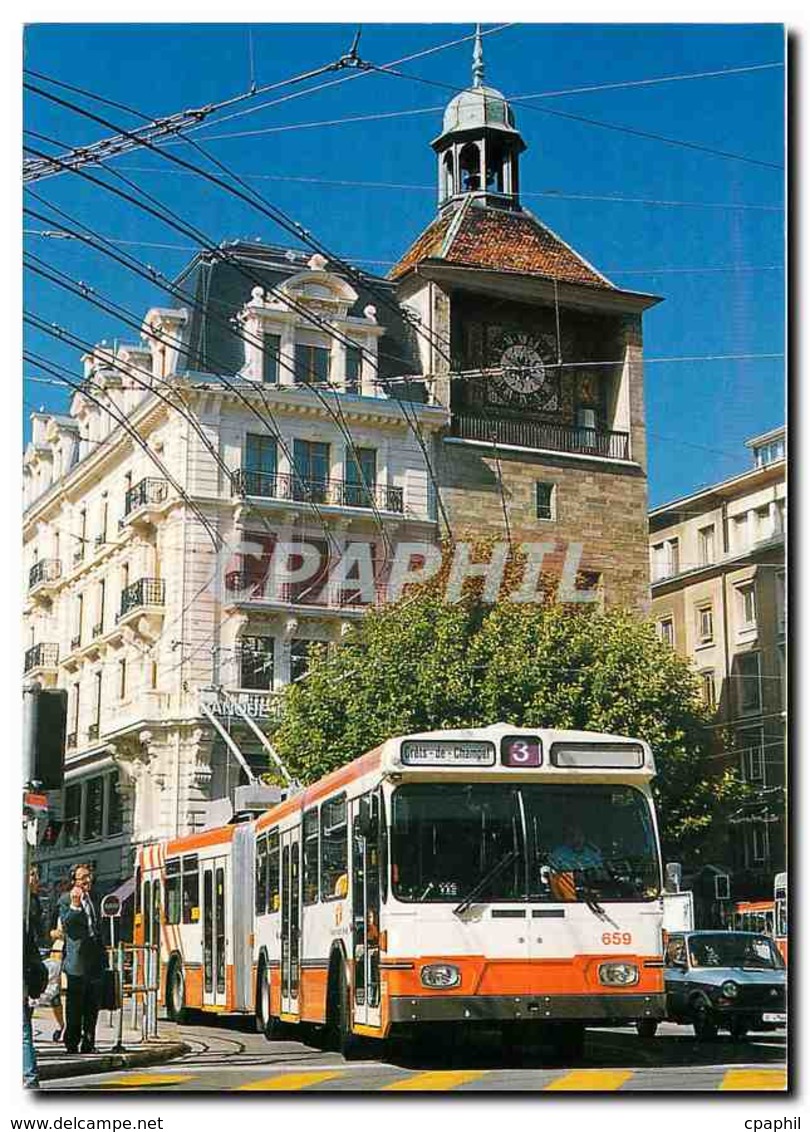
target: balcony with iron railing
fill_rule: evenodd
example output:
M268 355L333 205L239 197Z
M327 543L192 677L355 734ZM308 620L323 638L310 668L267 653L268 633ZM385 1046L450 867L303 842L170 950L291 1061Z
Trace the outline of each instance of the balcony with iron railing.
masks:
M257 577L256 572L236 569L225 573L226 605L238 605L293 606L302 613L316 614L320 611L339 612L350 615L362 613L366 609L380 607L388 601L388 585L382 581L374 582L373 592L364 593L360 582L345 581L339 586L333 586L326 580L313 584L312 580L292 583L288 582L274 583L270 569L264 577Z
M40 559L31 568L29 572L29 590L32 591L45 589L59 581L62 573L61 561L56 559Z
M630 433L573 425L551 424L526 418L489 415L485 416L466 413L453 413L450 434L453 438L506 445L516 447L627 461L630 457Z
M39 670L54 670L58 667L59 647L57 643L38 643L27 650L24 657L24 674Z
M132 614L145 610L162 609L165 603L165 580L145 577L134 582L122 591L120 607L116 620L121 622Z
M402 487L374 483L367 485L344 480L322 479L303 479L295 475L283 473L270 473L241 468L232 473L232 489L234 494L284 501L297 501L322 505L385 511L400 514L404 513L404 496Z
M168 498L168 480L154 477L145 477L126 492L124 502L124 515L118 524L120 531L130 522L140 520L149 523L155 516L155 512L161 508Z

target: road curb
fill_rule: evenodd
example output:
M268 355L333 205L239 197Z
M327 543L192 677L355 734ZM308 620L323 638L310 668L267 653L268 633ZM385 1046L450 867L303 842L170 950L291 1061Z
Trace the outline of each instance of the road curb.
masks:
M70 1062L49 1061L39 1062L38 1073L40 1081L48 1081L58 1079L103 1073L121 1069L127 1069L157 1065L173 1060L189 1052L191 1048L184 1042L164 1043L157 1047L137 1049L118 1053L111 1053Z

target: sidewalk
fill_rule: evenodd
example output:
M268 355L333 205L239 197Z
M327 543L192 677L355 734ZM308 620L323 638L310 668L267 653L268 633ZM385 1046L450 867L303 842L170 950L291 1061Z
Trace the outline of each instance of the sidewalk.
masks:
M172 1060L188 1052L188 1047L183 1041L175 1023L161 1020L158 1024L159 1038L143 1041L140 1029L129 1028L130 1013L127 1007L124 1012L123 1051L112 1052L117 1036L117 1014L106 1011L100 1012L96 1034L97 1054L69 1054L62 1043L53 1043L52 1036L56 1027L51 1011L46 1008L39 1008L34 1012L33 1025L40 1080L44 1081L123 1069L156 1065Z

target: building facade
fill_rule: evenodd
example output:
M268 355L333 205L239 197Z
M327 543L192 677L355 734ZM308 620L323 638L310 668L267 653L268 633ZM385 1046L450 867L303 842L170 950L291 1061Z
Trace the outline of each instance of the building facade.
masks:
M719 841L726 841L724 865L732 875L732 899L773 896L774 874L786 868L785 794L786 780L785 722L786 718L786 470L784 429L778 429L748 441L754 465L740 475L652 510L649 518L652 583L652 613L660 637L695 664L706 704L713 712L711 756L715 769L732 765L755 790L755 801L734 817Z
M66 415L36 414L24 462L25 678L69 691L66 781L40 858L45 881L56 879L78 858L95 860L102 888L129 875L137 844L202 828L216 804L269 765L263 735L276 710L278 688L304 675L313 644L335 644L368 606L387 600L387 576L397 545L482 536L549 544L548 568L557 571L573 546L579 571L600 601L647 609L646 459L640 317L657 299L620 290L519 204L520 156L525 146L504 96L484 85L480 41L476 45L472 86L451 101L437 142L439 213L385 280L310 252L237 242L196 256L170 289L171 303L146 313L139 343L92 350Z

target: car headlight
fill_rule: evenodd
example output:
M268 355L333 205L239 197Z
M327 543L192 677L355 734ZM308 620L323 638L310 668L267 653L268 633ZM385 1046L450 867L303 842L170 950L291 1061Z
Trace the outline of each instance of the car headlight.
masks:
M729 980L724 982L721 987L721 990L724 997L731 999L737 997L739 990L738 985L734 982Z
M600 964L598 971L600 983L605 985L626 986L633 985L639 981L639 968L634 964L613 962Z
M435 989L446 989L458 986L462 978L459 970L454 964L432 964L424 966L421 970L421 980L423 985Z

